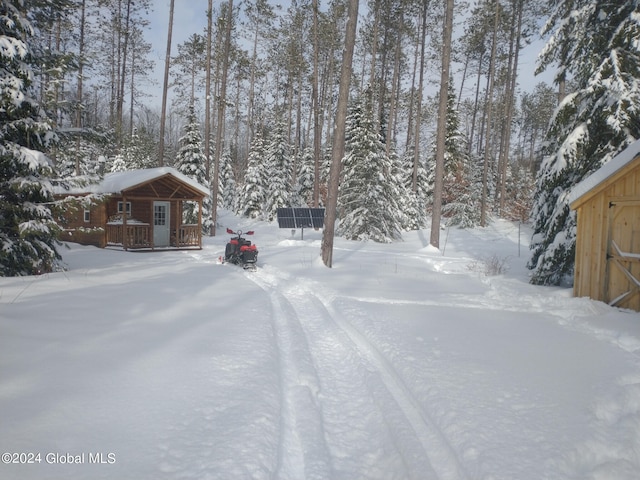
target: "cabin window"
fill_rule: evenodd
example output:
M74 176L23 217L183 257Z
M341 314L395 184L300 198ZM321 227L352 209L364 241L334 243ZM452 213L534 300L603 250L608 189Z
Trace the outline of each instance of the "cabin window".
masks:
M119 213L123 213L123 203L125 202L119 201L117 205L117 212ZM126 202L126 214L130 215L131 213L131 202Z
M83 218L85 223L90 223L90 210L86 209L85 209L83 214Z

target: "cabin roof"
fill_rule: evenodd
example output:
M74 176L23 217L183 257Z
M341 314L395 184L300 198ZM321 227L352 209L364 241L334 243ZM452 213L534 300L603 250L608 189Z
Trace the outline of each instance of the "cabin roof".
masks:
M139 186L167 176L171 176L190 187L197 192L205 196L210 194L207 188L174 168L170 167L158 167L156 168L133 170L112 173L108 174L99 182L80 188L55 192L62 194L86 194L90 193L101 194L119 194Z
M602 188L606 186L606 182L614 178L637 158L640 157L640 140L636 140L621 152L601 167L571 189L568 199L571 206L574 209L596 193Z

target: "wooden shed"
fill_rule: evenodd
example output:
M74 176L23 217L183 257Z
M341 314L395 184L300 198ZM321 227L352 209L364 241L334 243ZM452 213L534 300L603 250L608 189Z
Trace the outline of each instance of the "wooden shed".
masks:
M127 250L134 249L202 248L202 201L209 193L207 188L170 167L157 168L117 172L106 175L100 183L89 185L85 188L69 190L56 189L56 197L65 198L76 204L76 208L65 209L58 221L64 229L61 240L102 247L115 247ZM197 220L185 223L187 209L196 212ZM100 199L90 206L81 200L91 197Z
M569 199L571 208L577 212L577 223L574 296L585 296L602 301L614 306L640 311L640 141L636 141L602 167L572 189Z

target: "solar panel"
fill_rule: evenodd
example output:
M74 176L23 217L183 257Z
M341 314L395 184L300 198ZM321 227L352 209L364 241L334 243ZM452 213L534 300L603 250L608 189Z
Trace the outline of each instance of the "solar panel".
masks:
M279 228L322 228L324 224L324 218L325 208L277 208L277 217Z
M321 228L324 226L325 208L310 208L309 211L310 211L312 224L314 228Z

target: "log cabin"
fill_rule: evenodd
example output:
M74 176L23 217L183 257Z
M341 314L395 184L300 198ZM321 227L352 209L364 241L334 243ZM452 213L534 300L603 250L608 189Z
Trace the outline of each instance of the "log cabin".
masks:
M207 188L171 167L155 168L109 173L99 183L67 190L57 187L54 192L57 199L64 199L69 208L65 208L60 214L58 221L63 230L60 240L101 247L117 248L126 250L186 248L202 249L202 201L209 193ZM185 222L187 210L195 212L196 221Z
M613 306L640 311L640 141L636 141L572 189L569 196L570 207L577 212L577 224L575 258L574 295L580 297L585 296L608 303Z

